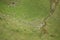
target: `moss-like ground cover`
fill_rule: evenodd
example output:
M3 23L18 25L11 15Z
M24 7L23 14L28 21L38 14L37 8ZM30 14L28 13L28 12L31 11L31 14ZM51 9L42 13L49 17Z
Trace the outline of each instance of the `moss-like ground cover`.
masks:
M59 29L60 31L59 27L60 29L59 25L60 27L59 23L60 25L60 15L59 17L60 13L59 11L60 9L59 8L60 4L57 6L55 11L53 15L48 18L48 20L46 20L46 23L44 28L41 28L41 23L43 23L45 18L49 17L47 16L50 15L50 1L48 0L1 0L0 3L0 40L60 40L59 36L60 37L59 33L60 35Z

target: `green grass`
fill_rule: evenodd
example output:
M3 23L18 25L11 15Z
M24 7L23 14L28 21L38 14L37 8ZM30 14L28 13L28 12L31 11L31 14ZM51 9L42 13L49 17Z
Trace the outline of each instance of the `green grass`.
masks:
M41 21L43 21L43 19L49 15L50 7L50 5L49 0L12 0L14 1L10 0L1 0L0 3L0 40L59 40L60 38L59 39L60 35L58 34L60 34L59 30L60 30L59 28L60 24L59 26L60 21L59 23L60 18L59 20L60 16L59 15L60 11L59 13L59 6L56 10L56 11L53 16L48 19L47 22L47 26L49 34L40 33L42 32L40 28L39 30L39 27L36 27L40 25ZM51 35L55 36L55 35L55 34L58 36L54 37L49 36ZM15 2L15 4L13 3L12 5L12 2Z
M47 25L49 33L49 35L54 35L50 38L48 39L51 40L60 40L60 30L59 32L60 28L60 15L59 17L60 13L59 9L60 11L60 5L59 7L60 4L60 3L59 3L54 13L55 14L51 16L47 21L48 25Z
M25 0L25 1L24 0L17 0L17 1L14 1L16 3L15 6L12 5L12 3L10 3L10 1L9 1L6 3L6 2L2 2L0 3L1 4L1 7L0 8L2 8L0 9L4 13L9 15L12 15L13 16L15 15L15 17L19 17L19 18L21 17L22 18L27 20L34 20L35 18L39 18L41 19L45 17L49 14L49 1L46 0L44 1L44 0ZM10 6L8 7L8 6ZM8 5L9 4L9 5ZM4 10L4 11L3 11Z

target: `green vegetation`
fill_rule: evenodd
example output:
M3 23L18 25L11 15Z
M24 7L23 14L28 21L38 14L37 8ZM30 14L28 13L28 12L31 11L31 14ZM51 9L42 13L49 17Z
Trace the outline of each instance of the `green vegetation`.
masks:
M60 11L59 7L60 9L60 2L56 8L55 13L54 11L53 15L48 18L47 18L49 14L50 16L50 1L48 0L1 0L0 3L0 40L60 40L60 37L59 39L60 35L59 35L60 33L59 31L60 29L59 25L60 27L59 23L60 25L60 15L59 17L60 14L59 9ZM44 20L46 18L49 20L46 20L46 22L45 26L42 26L41 28L41 24L44 23L45 23Z

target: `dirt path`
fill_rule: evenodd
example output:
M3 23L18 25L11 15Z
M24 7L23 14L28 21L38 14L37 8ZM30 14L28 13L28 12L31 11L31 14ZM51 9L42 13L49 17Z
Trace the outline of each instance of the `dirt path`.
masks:
M49 33L48 32L47 28L46 30L47 20L52 16L53 16L54 13L57 6L58 6L59 0L50 0L50 14L45 18L44 19L42 23L41 24L40 30L41 29L43 30L41 31L45 34Z
M50 0L50 14L45 18L44 19L42 23L42 27L46 26L46 21L53 15L57 5L58 5L59 1L60 0Z
M57 5L58 5L59 1L60 0L50 0L50 13L52 16L55 10Z

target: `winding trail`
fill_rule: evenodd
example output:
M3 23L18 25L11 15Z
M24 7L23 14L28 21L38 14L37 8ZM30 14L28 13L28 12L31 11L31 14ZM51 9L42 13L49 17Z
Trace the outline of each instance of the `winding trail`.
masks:
M59 0L50 0L50 14L45 18L44 19L41 25L43 25L40 27L44 27L48 24L46 24L47 22L46 21L54 14L57 4L58 6Z
M46 17L44 18L42 22L38 25L33 24L35 23L25 21L21 19L23 21L20 21L26 25L34 26L35 28L35 26L39 28L39 29L46 26L47 24L47 20L53 15L57 5L58 5L59 1L60 0L50 0L50 14ZM1 20L1 16L0 18ZM16 20L15 18L14 20Z

